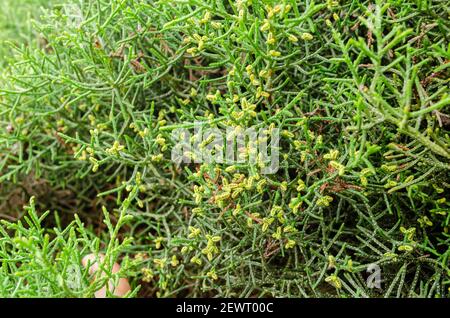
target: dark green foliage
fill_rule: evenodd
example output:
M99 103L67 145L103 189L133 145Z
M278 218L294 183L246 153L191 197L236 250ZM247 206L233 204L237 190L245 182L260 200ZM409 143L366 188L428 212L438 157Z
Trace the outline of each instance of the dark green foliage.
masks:
M3 202L11 202L3 213L15 214L21 209L10 196L15 193L25 203L32 194L44 209L59 210L68 224L76 211L93 232L103 230L98 221L102 206L111 212L111 219L134 216L117 234L134 239L121 250L123 256L136 257L139 275L130 270L135 285L141 284L141 296L181 296L374 297L449 297L450 189L449 87L450 31L448 1L261 1L226 1L204 0L166 1L100 0L81 2L82 18L68 17L62 7L51 12L36 27L45 45L15 48L19 54L4 73L0 90L0 192ZM261 175L253 165L193 164L177 167L170 159L172 130L200 120L208 127L276 127L281 130L280 169L276 174ZM381 266L382 289L366 287L367 269L371 263ZM84 250L68 242L77 255Z

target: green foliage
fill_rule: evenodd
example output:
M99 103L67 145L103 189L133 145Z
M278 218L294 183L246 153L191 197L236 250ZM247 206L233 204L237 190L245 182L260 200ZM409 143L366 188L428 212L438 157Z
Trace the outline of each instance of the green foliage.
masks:
M131 265L126 259L122 264L126 265L118 272L107 276L95 278L95 283L90 283L91 278L87 268L83 268L81 264L82 257L88 253L99 255L101 247L101 241L85 228L77 216L73 222L63 229L59 225L51 229L43 227L43 223L49 212L39 215L35 208L34 198L30 198L30 206L26 207L27 213L23 218L24 222L20 221L13 223L2 220L0 226L0 258L2 262L0 269L0 279L1 283L0 292L0 297L92 297L95 291L107 284L109 280L113 282L127 274L132 270ZM105 273L111 273L112 266L120 254L130 243L130 239L125 240L121 243L116 239L118 227L125 221L123 217L116 227L113 227L107 218L105 222L110 230L109 236L103 239L110 239L103 262L99 261L99 268L104 268ZM58 222L58 215L54 216Z
M19 54L4 73L4 83L0 90L0 195L5 203L0 213L19 214L18 204L33 194L44 209L59 210L69 222L75 206L89 230L76 223L83 235L56 241L54 252L63 250L67 255L59 266L79 263L80 255L102 244L110 248L105 237L94 238L93 232L103 228L95 221L104 206L118 222L112 242L124 236L134 239L119 252L135 259L137 269L129 269L135 285L141 284L141 296L187 296L384 297L448 297L450 282L449 187L450 153L449 122L449 10L446 1L294 1L234 1L194 0L166 1L100 0L79 2L83 19L66 15L62 7L48 13L35 28L47 44L38 48L16 47ZM276 127L281 130L280 169L276 174L261 175L253 165L193 164L177 167L170 158L172 130L201 120L206 127ZM370 263L381 266L382 289L367 288L366 271ZM126 216L134 216L124 227L119 221ZM49 274L51 284L58 284L58 278ZM43 280L32 271L29 279ZM7 287L2 294L15 295ZM117 247L111 259L117 258L119 251Z
M15 53L11 50L11 46L6 44L7 41L19 45L25 44L29 45L39 41L35 32L32 26L33 22L33 19L38 18L41 11L41 6L50 6L55 0L22 0L18 1L14 0L2 0L2 8L0 12L0 56L2 57L0 60L0 67L3 68L7 61L7 56Z

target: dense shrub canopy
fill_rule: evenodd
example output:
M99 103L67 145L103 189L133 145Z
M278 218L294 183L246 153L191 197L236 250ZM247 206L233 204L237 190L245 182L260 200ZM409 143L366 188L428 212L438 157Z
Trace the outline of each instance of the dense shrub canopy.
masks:
M106 252L108 265L119 259L124 261L124 270L117 275L128 275L141 296L414 297L447 297L449 293L450 218L449 199L450 140L449 93L450 30L448 0L390 1L203 0L143 1L133 0L74 1L48 11L34 27L37 41L16 47L0 80L0 214L20 218L23 205L34 195L37 210L50 210L55 217L39 218L33 203L31 229L13 222L0 227L0 280L11 281L0 287L0 294L13 295L13 290L51 286L51 295L90 296L95 288L86 283L89 275L79 268L81 256L87 252ZM177 165L171 159L174 129L191 126L196 121L209 128L280 128L280 169L274 174L261 174L258 169L265 163L250 164L196 163ZM54 276L71 264L81 273L82 283L76 285L63 283L70 278ZM369 288L366 283L370 263L381 267L381 288ZM46 266L32 259L36 252L56 267L41 277L37 268ZM36 239L16 247L26 231L37 231ZM21 261L31 269L18 276ZM56 248L47 250L48 241Z

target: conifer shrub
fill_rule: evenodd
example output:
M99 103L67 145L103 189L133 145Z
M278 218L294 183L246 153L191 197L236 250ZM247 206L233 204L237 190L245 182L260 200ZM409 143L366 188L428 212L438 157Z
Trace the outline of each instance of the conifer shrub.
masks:
M1 294L7 296L37 296L44 285L48 296L91 296L107 279L93 285L79 261L85 253L107 253L106 265L119 260L125 265L115 278L128 276L134 289L130 296L154 297L449 297L450 278L449 191L450 181L449 9L446 0L333 1L257 0L220 1L212 0L102 0L94 1L68 1L47 11L34 26L35 41L14 45L0 80L0 213L10 219L0 226ZM280 130L278 171L267 174L260 173L266 162L228 164L219 162L175 163L170 155L176 144L172 133L180 128L191 129L197 122L205 128L232 128L236 131L252 127ZM32 198L29 217L23 223L23 206ZM381 281L368 285L379 272ZM45 219L39 211L52 211ZM252 152L247 146L244 156Z

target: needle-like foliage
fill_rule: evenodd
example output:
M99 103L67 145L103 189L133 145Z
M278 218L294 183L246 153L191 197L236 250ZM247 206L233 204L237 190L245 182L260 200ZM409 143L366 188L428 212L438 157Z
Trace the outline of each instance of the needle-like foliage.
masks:
M38 245L54 240L51 258L61 253L67 256L44 271L50 273L56 267L79 263L79 257L88 250L99 253L130 236L133 240L111 254L111 260L134 258L128 274L142 296L307 297L448 297L450 282L449 188L450 182L449 8L446 0L323 0L246 0L230 1L208 0L111 0L77 1L51 9L33 29L38 38L34 44L17 46L0 80L0 213L14 217L22 216L21 206L33 195L41 210L57 210L68 230L52 230L49 238L38 236ZM274 174L259 174L264 163L227 165L222 163L176 164L170 159L174 143L170 135L176 128L191 127L198 121L208 128L280 128L280 169ZM14 262L32 265L32 270L22 273L34 289L42 280L36 270L36 261L24 252ZM6 271L16 268L8 260L16 243L5 228L1 232L5 251L0 258ZM369 268L379 268L382 283L379 287L368 284ZM13 291L7 284L0 293L13 296L30 295L29 291ZM50 284L62 289L51 295L66 293L56 276L50 275ZM112 236L103 236L102 215L112 222L107 226ZM75 211L86 225L71 224ZM8 228L25 231L20 224Z

